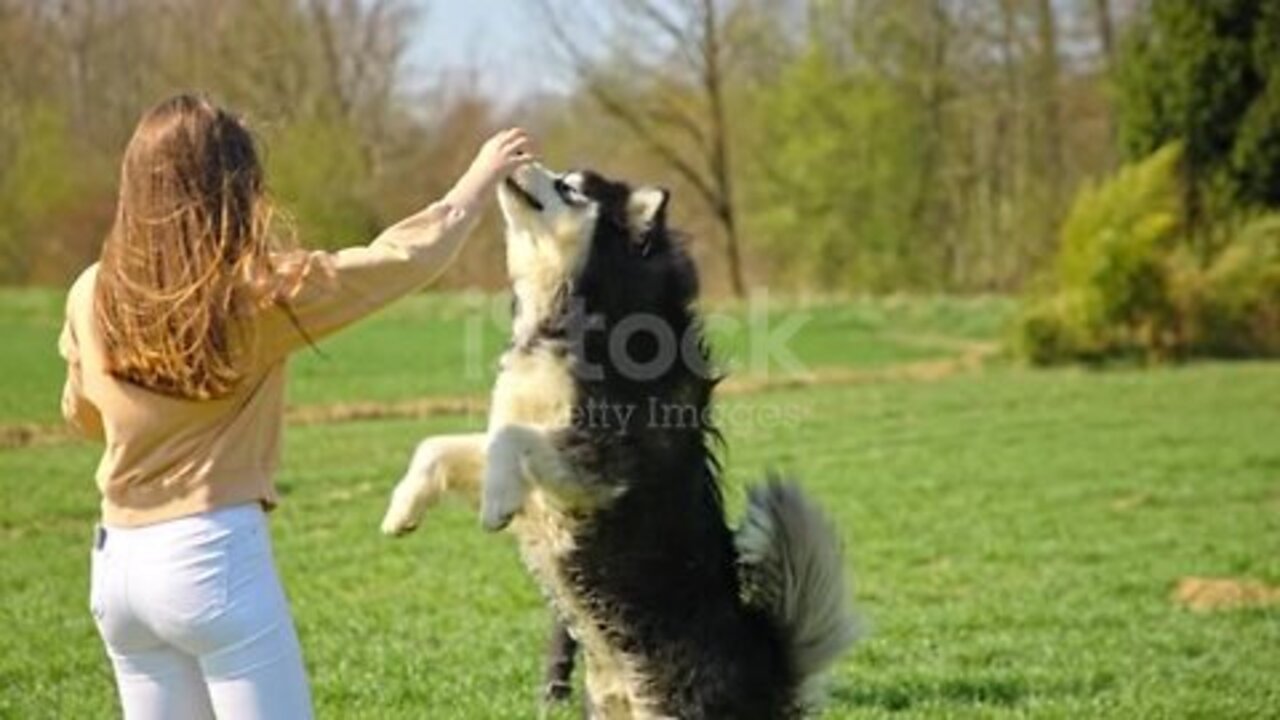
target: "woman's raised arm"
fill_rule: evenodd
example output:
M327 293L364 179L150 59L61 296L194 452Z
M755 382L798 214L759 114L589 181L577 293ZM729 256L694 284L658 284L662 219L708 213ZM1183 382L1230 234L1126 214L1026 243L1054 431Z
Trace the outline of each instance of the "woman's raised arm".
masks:
M386 229L369 244L331 252L306 253L296 289L284 305L266 310L259 341L268 361L332 334L431 282L449 265L470 232L499 181L533 157L533 142L523 130L513 129L499 133L486 142L467 171L443 199ZM291 272L286 262L282 272Z

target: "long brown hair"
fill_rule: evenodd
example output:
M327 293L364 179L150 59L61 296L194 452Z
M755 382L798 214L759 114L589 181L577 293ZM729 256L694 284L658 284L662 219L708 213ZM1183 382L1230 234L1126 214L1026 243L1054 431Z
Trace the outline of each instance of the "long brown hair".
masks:
M236 388L245 371L245 358L253 351L252 323L242 322L255 308L281 300L273 279L272 254L279 242L270 235L271 206L264 196L262 170L253 136L239 119L200 96L181 95L162 102L143 116L126 150L122 167L117 214L103 247L96 286L95 318L104 341L108 371L115 376L163 394L190 399L225 397Z

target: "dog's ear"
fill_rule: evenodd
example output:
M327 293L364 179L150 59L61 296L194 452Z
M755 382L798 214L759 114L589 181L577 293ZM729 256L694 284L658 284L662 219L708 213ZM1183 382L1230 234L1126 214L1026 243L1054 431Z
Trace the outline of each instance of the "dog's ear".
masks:
M627 207L628 223L641 255L647 255L651 249L653 241L666 231L667 210L670 194L664 189L651 186L635 189L628 199Z

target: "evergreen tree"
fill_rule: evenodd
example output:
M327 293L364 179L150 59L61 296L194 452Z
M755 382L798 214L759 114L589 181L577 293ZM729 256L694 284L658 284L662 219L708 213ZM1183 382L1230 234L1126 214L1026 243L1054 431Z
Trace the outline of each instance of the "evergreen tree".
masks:
M1280 207L1280 3L1275 0L1154 0L1149 17L1134 27L1116 72L1121 142L1128 157L1137 160L1174 140L1184 143L1193 204L1190 212L1200 214L1205 201L1222 201L1254 206Z

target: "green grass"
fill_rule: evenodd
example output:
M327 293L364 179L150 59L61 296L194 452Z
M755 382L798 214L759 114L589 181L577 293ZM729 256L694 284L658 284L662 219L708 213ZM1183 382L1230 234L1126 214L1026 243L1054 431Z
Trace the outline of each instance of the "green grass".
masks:
M727 484L736 507L741 486L771 467L792 471L834 516L849 547L858 603L872 634L837 668L827 717L1237 718L1274 716L1280 706L1280 611L1273 608L1196 615L1169 602L1176 580L1186 575L1246 577L1280 585L1280 364L1207 364L1161 370L1029 372L1007 367L935 381L820 387L735 397L722 405L729 443ZM412 444L424 434L473 428L478 419L448 418L424 422L382 421L291 428L280 482L286 499L272 522L278 558L298 624L321 718L531 717L547 613L507 538L486 536L462 503L445 503L414 537L392 542L376 533L384 503ZM117 716L110 673L87 610L88 539L97 504L91 478L96 448L77 444L0 451L0 628L0 718L92 718ZM392 345L427 349L432 299L424 297L328 345L330 359L299 362L296 402L338 401L476 389L451 373ZM995 333L998 313L983 305L860 303L818 308L800 351L815 365L888 363L915 357L926 335L981 339ZM42 372L30 358L6 361L5 392L25 391L26 378L11 368ZM0 314L11 327L27 313Z
M0 423L28 421L47 422L57 419L59 394L65 373L65 366L58 355L57 346L64 310L62 297L46 290L0 290L0 334L4 339L4 348L0 358Z

